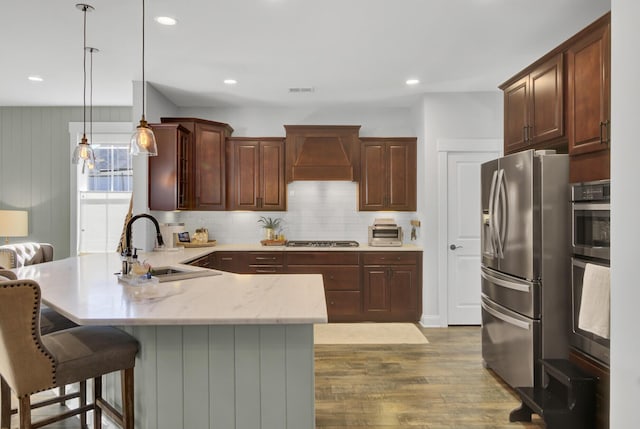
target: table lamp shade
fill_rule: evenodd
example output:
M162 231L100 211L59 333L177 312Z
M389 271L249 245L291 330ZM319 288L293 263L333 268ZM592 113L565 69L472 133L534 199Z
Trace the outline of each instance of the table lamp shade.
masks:
M0 237L21 237L28 236L28 212L20 210L0 210Z

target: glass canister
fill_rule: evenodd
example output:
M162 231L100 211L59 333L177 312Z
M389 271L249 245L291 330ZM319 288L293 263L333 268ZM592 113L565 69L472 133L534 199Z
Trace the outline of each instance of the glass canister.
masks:
M208 229L203 227L195 230L194 237L193 235L192 241L196 243L201 243L199 244L207 243L209 239Z

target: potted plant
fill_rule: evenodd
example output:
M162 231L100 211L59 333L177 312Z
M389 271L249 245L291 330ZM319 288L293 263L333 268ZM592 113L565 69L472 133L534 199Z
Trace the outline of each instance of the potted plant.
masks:
M279 218L274 218L261 216L258 221L262 226L265 230L265 238L268 240L273 240L275 237L275 231L280 225L283 219Z

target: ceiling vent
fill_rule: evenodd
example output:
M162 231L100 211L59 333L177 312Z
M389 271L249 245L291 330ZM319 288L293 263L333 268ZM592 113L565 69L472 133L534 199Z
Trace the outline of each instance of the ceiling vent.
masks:
M293 88L289 88L289 93L311 93L315 92L315 88L311 87L291 87Z

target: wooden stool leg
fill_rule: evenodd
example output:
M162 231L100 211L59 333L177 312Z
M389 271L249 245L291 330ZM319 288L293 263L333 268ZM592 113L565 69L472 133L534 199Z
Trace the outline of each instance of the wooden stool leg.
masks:
M79 382L79 395L80 393L79 401L80 407L85 407L87 403L87 399L86 395L87 393L86 384L87 386L86 380ZM87 422L87 413L83 411L80 415L81 429L88 429ZM64 390L64 385L59 389Z
M95 405L102 396L102 378L97 376L94 380L94 392L93 396L94 412L94 429L101 429L102 411L100 407Z
M123 429L134 429L134 368L129 368L121 371L122 399L122 403Z
M59 387L59 395L60 397L64 397L66 393L66 385L65 387L64 385ZM66 406L66 401L65 402L64 400L60 402L61 407L62 406Z
M19 411L20 429L31 429L31 411L30 396L25 396L20 398L19 399Z
M1 429L10 429L11 411L11 394L10 389L4 378L0 376L0 381L1 385L0 390L0 399L1 403L0 408L0 425Z

